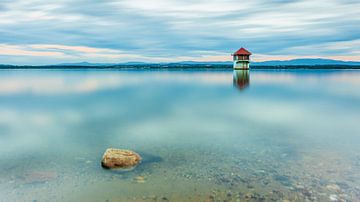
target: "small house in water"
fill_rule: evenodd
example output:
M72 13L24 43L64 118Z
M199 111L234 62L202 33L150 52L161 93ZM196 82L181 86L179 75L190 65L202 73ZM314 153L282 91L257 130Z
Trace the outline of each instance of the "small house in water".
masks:
M240 48L239 50L232 54L234 63L233 68L236 69L249 69L250 59L251 52L250 52L244 48Z

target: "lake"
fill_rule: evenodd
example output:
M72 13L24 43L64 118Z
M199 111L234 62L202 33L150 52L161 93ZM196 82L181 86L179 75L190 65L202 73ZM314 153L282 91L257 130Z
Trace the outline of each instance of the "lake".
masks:
M360 201L360 70L253 70L249 71L215 70L136 71L96 70L0 70L0 201L204 201ZM100 164L103 153L109 147L130 149L139 153L143 159L142 163L131 171L115 171L103 169Z

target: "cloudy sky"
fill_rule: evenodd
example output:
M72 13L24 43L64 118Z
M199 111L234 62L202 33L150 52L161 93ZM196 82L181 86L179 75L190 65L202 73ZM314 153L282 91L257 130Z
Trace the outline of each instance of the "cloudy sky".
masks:
M253 61L316 57L360 61L360 0L255 0L249 1L227 0L115 0L0 0L0 64L54 64L68 62L80 62L84 61L110 63L132 61L162 62L191 60L200 61L224 61L231 60L230 54L242 46L248 48L253 54Z

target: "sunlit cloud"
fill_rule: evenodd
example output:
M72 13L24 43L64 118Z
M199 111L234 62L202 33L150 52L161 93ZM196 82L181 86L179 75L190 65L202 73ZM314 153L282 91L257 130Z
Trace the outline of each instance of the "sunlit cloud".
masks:
M39 56L48 57L46 56L55 57L60 57L64 56L64 54L60 52L48 51L42 51L30 50L25 47L17 45L8 45L0 44L0 55L5 55L24 56Z
M46 49L61 50L65 50L82 52L87 53L97 53L101 52L110 53L119 53L119 51L114 50L110 49L100 48L95 48L83 46L72 46L58 45L50 44L52 45L46 44L40 44L36 45L30 45L31 48L38 49Z

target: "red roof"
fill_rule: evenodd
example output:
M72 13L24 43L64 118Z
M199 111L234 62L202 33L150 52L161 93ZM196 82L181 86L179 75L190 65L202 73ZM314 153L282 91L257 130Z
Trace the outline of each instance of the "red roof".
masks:
M251 55L252 53L247 50L246 49L242 47L243 48L241 48L232 55Z

